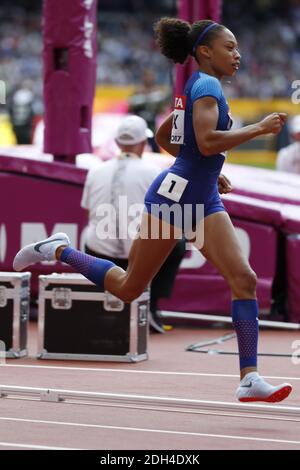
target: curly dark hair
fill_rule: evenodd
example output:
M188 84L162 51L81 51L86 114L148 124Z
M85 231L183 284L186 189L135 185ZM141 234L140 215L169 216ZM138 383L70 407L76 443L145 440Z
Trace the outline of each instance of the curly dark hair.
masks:
M189 55L193 55L193 49L198 37L205 28L214 22L211 20L203 20L195 22L192 26L186 21L174 18L165 17L160 19L154 26L154 29L156 40L162 54L173 61L175 63L183 64L187 59ZM222 25L219 25L207 32L200 45L210 45L212 40L222 31L226 28Z

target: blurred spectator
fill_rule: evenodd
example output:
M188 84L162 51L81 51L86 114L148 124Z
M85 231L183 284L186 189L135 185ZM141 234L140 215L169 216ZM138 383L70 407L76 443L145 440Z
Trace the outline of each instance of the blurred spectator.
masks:
M233 97L241 97L246 96L260 99L291 96L292 90L291 85L300 75L300 3L289 1L284 2L277 0L255 0L251 3L247 0L224 1L224 17L223 21L234 33L237 38L242 56L241 67L227 89L227 95Z
M129 111L143 118L147 123L154 134L156 130L156 117L163 112L169 103L171 97L169 93L161 88L156 83L155 73L151 69L146 69L143 73L142 80L142 84L136 88L135 92L129 100ZM159 148L153 137L148 140L153 152L160 152Z
M30 88L30 84L24 82L21 87L15 90L12 94L9 100L8 106L12 127L15 134L16 138L18 144L31 144L31 138L33 119L34 114L33 107L34 97L33 93Z
M296 173L300 174L300 115L296 115L291 121L290 126L290 133L292 138L295 142L280 150L277 157L277 170L292 173Z

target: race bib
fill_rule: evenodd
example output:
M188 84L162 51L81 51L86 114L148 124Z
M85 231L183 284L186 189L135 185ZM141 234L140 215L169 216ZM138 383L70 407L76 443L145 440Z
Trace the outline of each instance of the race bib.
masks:
M167 198L176 202L179 202L184 191L188 183L188 180L177 175L172 173L168 173L162 182L157 192L159 194Z
M173 120L171 138L171 144L175 144L182 145L184 142L184 123L186 104L186 96L177 96L175 99L175 108L173 114Z

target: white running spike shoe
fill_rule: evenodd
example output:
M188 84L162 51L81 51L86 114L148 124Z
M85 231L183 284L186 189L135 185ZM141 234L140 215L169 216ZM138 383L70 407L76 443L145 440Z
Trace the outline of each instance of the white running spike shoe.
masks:
M19 251L16 255L13 262L13 266L14 270L19 271L23 270L30 265L43 261L56 261L56 250L61 246L69 246L70 242L69 237L64 233L57 233L46 239L26 246Z
M268 383L256 372L251 372L244 377L239 386L236 392L237 399L241 402L257 402L257 401L273 403L281 401L288 397L292 390L292 386L290 384L286 383L277 386L273 386Z

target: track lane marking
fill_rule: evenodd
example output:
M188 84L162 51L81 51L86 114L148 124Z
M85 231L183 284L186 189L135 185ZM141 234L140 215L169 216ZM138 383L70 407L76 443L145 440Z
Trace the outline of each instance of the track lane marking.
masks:
M178 431L159 429L138 428L121 426L102 425L82 423L39 420L4 417L0 417L0 420L5 421L22 422L34 424L44 424L57 426L78 427L96 429L100 429L125 431L164 434L185 436L204 437L220 439L237 440L261 442L267 442L296 445L300 445L300 441L286 440L267 438L259 438L251 436L243 436L229 435L217 434L203 433Z
M16 364L4 364L0 366L0 371L2 367L4 368L22 368L45 369L60 370L69 371L67 370L74 371L99 372L113 372L122 373L141 374L168 375L181 376L210 377L233 378L237 378L241 377L237 374L220 374L189 372L179 372L144 370L115 369L97 368L82 368L78 367L56 366L43 366ZM300 377L273 376L262 375L268 379L289 380L300 381Z
M57 447L40 445L30 444L8 443L10 442L0 442L0 446L3 447L7 447L20 448L27 449L54 450L82 450L78 448L73 448Z

